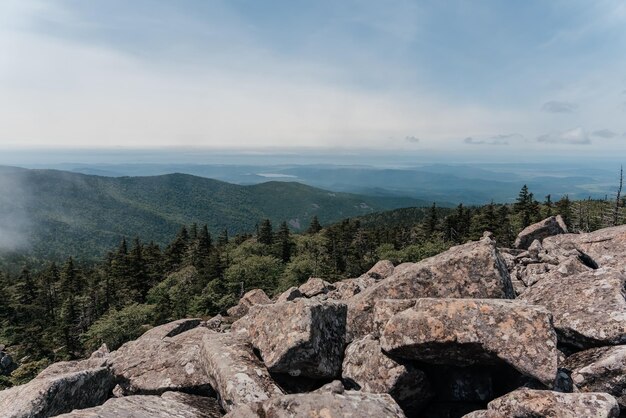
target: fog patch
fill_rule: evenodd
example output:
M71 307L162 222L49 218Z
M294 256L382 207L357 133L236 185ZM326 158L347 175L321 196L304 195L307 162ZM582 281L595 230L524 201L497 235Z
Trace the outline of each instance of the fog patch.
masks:
M11 169L0 167L0 252L8 252L27 248L29 243L29 229L30 223L26 211L29 198L25 183L19 177L19 173Z

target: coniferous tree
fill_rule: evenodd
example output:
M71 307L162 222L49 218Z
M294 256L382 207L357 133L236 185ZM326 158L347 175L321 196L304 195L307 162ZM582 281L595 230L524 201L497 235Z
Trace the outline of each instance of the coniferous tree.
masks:
M293 243L291 239L290 231L286 222L282 222L276 235L278 246L279 244L279 254L281 259L284 264L290 261L292 251Z
M308 234L315 234L321 231L322 230L322 226L319 221L318 216L314 215L306 232Z
M257 239L259 243L266 245L271 245L273 242L273 234L271 221L268 219L264 219L261 224L257 235Z
M425 233L427 237L431 237L437 229L438 221L438 214L437 210L436 203L433 203L430 209L427 219L425 223Z

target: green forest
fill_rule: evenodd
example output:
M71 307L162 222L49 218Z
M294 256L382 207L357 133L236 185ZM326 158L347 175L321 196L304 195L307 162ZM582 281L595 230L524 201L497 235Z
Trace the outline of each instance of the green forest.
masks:
M353 218L324 226L314 216L305 231L295 234L285 221L276 224L268 219L263 220L249 233L230 236L227 230L211 235L208 225L184 225L165 247L133 237L123 240L97 262L71 257L61 263L31 260L15 271L0 272L0 342L19 364L8 376L0 376L0 389L25 382L51 362L84 357L104 343L112 350L142 334L148 327L184 317L211 317L234 305L243 292L260 287L271 297L312 277L321 277L331 282L363 274L379 260L388 259L395 263L415 262L443 251L454 245L477 239L487 230L492 231L501 247L511 246L520 229L549 216L561 213L571 231L589 231L624 222L623 201L599 200L570 201L566 195L555 202L547 195L540 203L524 185L514 205L492 204L476 207L439 208L434 203L431 207L400 209Z

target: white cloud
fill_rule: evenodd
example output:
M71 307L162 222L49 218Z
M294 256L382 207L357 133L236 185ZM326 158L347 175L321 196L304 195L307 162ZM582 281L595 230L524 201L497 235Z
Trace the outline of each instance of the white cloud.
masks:
M587 145L592 143L586 131L582 127L578 127L569 130L541 135L537 138L537 142L549 144L560 144L583 145Z

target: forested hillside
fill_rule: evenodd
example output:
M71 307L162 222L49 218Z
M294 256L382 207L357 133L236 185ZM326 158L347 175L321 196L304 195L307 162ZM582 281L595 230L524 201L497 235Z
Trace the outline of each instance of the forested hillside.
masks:
M304 233L294 234L285 220L278 225L267 219L261 223L255 234L239 234L230 238L227 231L212 235L207 226L190 225L179 230L168 245L162 247L139 239L123 240L96 264L69 257L62 265L52 262L35 269L26 264L18 274L0 273L0 288L4 292L0 302L0 341L21 364L10 376L0 377L0 385L12 385L29 379L39 370L51 361L81 357L105 342L112 349L141 334L147 326L189 316L209 316L224 312L247 290L260 287L270 296L313 277L321 277L329 281L358 276L366 271L378 260L387 259L395 263L414 262L436 254L454 245L479 238L485 230L492 231L501 247L510 246L517 233L524 227L549 215L562 214L571 231L585 231L624 222L623 201L618 207L614 201L571 201L566 197L554 203L548 198L540 204L524 186L515 205L492 204L480 207L465 207L461 205L454 209L440 209L433 205L429 208L403 209L343 221L323 227L315 216Z
M206 224L210 232L217 233L226 230L231 234L254 232L257 224L263 219L269 219L275 223L285 220L293 231L302 231L314 216L326 223L383 210L411 206L420 206L426 203L413 199L386 197L371 197L342 193L335 193L295 183L271 182L249 186L241 186L189 175L177 174L147 177L102 177L52 170L30 170L0 166L0 230L5 236L0 242L0 250L15 247L37 258L61 259L71 255L83 258L92 258L101 256L124 236L138 236L147 242L166 243L184 225L195 223Z

